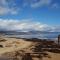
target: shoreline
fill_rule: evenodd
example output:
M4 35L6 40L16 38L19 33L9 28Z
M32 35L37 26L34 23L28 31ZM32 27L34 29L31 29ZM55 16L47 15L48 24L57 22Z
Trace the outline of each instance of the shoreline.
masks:
M47 49L44 50L44 49L42 51L39 52L33 52L33 49L37 48L35 46L40 46L42 42L43 43L44 41L41 41L41 40L39 41L35 38L35 41L34 40L33 41L32 40L28 40L28 39L20 39L20 38L16 38L16 37L15 38L8 38L8 37L4 37L2 36L0 40L1 42L0 42L0 59L4 60L5 59L5 60L9 60L11 56L12 57L14 58L13 56L16 56L14 54L18 52L19 54L23 54L23 55L28 54L28 53L31 54L32 59L33 58L33 60L38 60L39 58L37 56L40 56L41 55L40 53L42 53L43 57L40 57L43 58L43 60L50 60L51 59L51 60L54 60L54 59L56 60L56 59L60 59L60 53L57 52L54 52L55 49L53 49L53 51L52 51L51 52L49 51L50 49L47 48ZM49 45L49 41L46 40L46 43L48 42ZM48 57L44 57L44 55L47 55ZM53 44L54 42L53 41L50 42ZM60 50L58 50L56 49L56 51L60 51ZM39 50L38 51L41 49L38 47ZM51 58L47 58L51 56ZM19 57L21 57L18 55ZM33 56L35 56L34 58ZM45 46L46 44L44 45ZM45 50L47 50L45 51ZM2 57L4 57L2 58ZM5 57L7 57L5 58ZM12 60L14 60L12 59ZM4 58L4 59L3 58ZM20 58L19 59L20 59Z

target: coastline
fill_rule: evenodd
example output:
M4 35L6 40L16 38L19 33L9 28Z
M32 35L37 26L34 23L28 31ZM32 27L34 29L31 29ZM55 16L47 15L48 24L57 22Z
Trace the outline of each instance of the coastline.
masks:
M28 41L28 39L27 40L26 39L21 39L21 38L12 38L10 37L10 38L9 37L3 37L3 35L0 40L1 42L0 42L0 60L2 59L2 60L5 60L6 59L6 60L12 59L13 60L14 57L15 57L15 53L18 52L18 55L19 57L21 56L19 54L22 54L25 55L25 54L30 53L32 58L33 58L33 60L38 60L39 58L37 56L41 56L40 60L42 58L42 60L56 60L56 59L59 59L60 60L60 53L57 53L57 52L51 52L49 51L48 47L46 51L44 51L43 50L39 52L39 50L37 52L33 52L33 50L32 49L35 49L35 46L41 45L41 42L44 42L41 40L39 41L35 39L35 41L30 40ZM1 45L3 46L1 47ZM43 55L43 57L41 55ZM46 57L44 55L46 55ZM34 58L33 56L35 56ZM4 40L6 40L4 41ZM39 47L38 48L39 49ZM46 40L46 39L45 39ZM46 41L47 42L47 41ZM41 50L41 49L40 49ZM53 50L54 51L54 50ZM56 51L57 51L57 50ZM59 50L60 51L60 50ZM13 56L14 56L14 57ZM13 57L13 58L12 57ZM4 58L4 59L3 59ZM20 59L20 58L19 59Z

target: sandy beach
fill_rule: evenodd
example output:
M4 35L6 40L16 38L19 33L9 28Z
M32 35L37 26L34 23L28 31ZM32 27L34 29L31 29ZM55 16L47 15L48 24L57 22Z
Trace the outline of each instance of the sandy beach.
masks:
M35 41L35 43L31 41L27 41L23 39L12 38L2 37L4 38L0 38L0 60L8 60L10 59L6 57L9 55L9 58L11 54L13 56L14 55L16 51L21 53L21 51L26 52L31 54L32 58L32 60L40 60L38 59L47 60L60 60L60 53L47 52L47 51L45 52L49 55L45 57L41 56L40 58L36 57L40 55L36 53L37 54L33 53L34 52L30 49L32 46L33 48L36 43ZM5 40L5 41L4 42L4 40ZM34 58L34 56L35 56L35 57ZM2 59L2 57L3 57L3 58Z
M22 49L27 48L33 43L31 42L25 41L22 39L10 38L3 38L8 41L4 42L0 42L1 45L3 45L3 48L0 48L0 54L8 52L10 52Z

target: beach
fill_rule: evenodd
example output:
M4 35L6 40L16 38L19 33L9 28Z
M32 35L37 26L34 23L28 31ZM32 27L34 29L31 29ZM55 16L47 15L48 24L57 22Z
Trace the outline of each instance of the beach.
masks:
M29 58L31 60L40 60L38 59L47 60L60 60L60 53L57 53L45 51L42 51L38 52L40 51L35 52L31 49L33 48L37 45L38 41L33 42L35 41L28 41L24 39L13 38L3 37L1 38L0 39L0 60L11 60L9 59L13 60L15 57L16 60L20 59L18 60L23 60L19 57L24 56L26 57L27 56L28 58L28 53L30 57L31 56L32 59ZM27 57L26 59L24 60L27 60ZM15 56L19 56L17 57ZM39 47L38 46L38 48L39 48ZM16 54L17 54L18 55L16 55ZM17 58L19 59L16 59Z

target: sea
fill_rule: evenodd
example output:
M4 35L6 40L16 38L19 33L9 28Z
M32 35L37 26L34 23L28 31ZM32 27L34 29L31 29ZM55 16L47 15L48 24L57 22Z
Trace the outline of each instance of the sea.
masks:
M18 34L19 35L7 35L5 36L11 37L24 38L32 38L45 39L54 39L58 38L58 35L60 35L60 33L45 33L41 34L36 34L24 35L26 34L22 35Z

